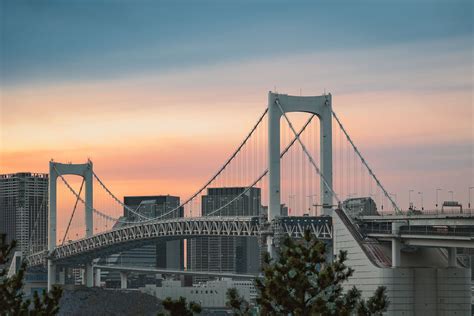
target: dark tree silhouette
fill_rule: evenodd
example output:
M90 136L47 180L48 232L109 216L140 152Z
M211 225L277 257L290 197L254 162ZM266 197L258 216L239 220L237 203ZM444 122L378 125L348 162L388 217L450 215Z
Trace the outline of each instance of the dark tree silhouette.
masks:
M171 316L193 316L194 314L198 314L202 311L201 306L197 303L193 302L189 302L189 304L186 304L186 300L184 297L180 297L178 300L174 300L168 297L161 303L167 312L167 314L159 313L158 316L170 315Z
M15 240L8 244L6 242L6 234L0 234L0 267L2 267L0 271L0 315L56 315L59 311L59 301L62 295L62 289L55 285L50 293L43 292L41 298L35 291L33 298L33 303L29 300L24 300L24 294L22 290L24 277L27 263L23 262L18 272L10 278L6 277L8 270L7 271L12 252L16 246Z
M231 308L232 308L233 311L235 316L247 316L251 315L250 310L250 304L241 296L239 294L236 288L230 288L226 293L227 300L227 304L226 305Z
M344 293L342 284L353 274L353 269L345 265L347 253L342 251L332 262L326 262L326 245L321 241L317 240L314 235L307 231L302 240L284 239L277 260L272 260L267 253L264 258L263 271L263 278L256 279L255 284L258 292L257 303L261 315L286 315L303 316L310 315L333 316L348 316L354 313L358 315L381 315L387 308L389 304L384 287L379 287L373 296L367 300L361 299L361 293L355 286ZM242 302L237 293L232 292L232 296L228 296L228 304L233 308L236 315L245 315L247 303Z

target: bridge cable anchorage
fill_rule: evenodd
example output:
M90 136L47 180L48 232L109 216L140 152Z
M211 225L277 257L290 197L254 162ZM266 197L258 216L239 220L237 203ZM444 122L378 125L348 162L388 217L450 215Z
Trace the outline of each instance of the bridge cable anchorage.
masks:
M227 207L237 200L242 196L245 194L253 187L265 176L266 176L268 172L268 167L253 183L246 187L246 189L236 196L234 198L224 205L206 215L206 216L210 216ZM285 155L295 142L296 142L297 138L295 137L286 147L281 153L280 155L280 159ZM297 134L298 136L301 135L312 120L313 119L315 115L313 114L306 122L301 129Z
M64 245L65 241L66 238L71 224L76 210L77 209L77 205L79 200L76 197L76 201L69 221L68 224L67 228L63 237L63 239L61 245L62 246ZM85 180L83 177L82 181L78 195L80 196L81 192L82 192L83 186L85 182Z
M350 144L351 144L354 150L361 160L361 161L367 169L372 177L373 177L377 184L383 192L386 198L388 198L396 212L399 215L403 214L399 207L398 206L388 193L374 173L356 146L343 126L341 122L338 117L334 111L331 112L333 116L337 122L341 130L342 130Z

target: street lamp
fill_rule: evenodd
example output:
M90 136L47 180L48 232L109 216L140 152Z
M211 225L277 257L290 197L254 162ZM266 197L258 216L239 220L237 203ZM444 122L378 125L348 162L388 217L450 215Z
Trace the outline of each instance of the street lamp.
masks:
M447 192L451 194L451 201L454 201L454 197L452 196L454 196L454 192L451 190Z
M423 192L418 192L419 196L420 194L421 202L421 210L424 210L423 201Z
M411 197L411 193L415 191L413 190L409 190L409 209L413 208L412 207Z
M438 209L438 191L442 191L442 189L438 188L436 190L436 209Z
M469 210L471 207L471 189L474 189L474 187L469 187L469 201L468 206Z
M307 195L309 202L308 213L312 212L311 211L311 206L314 206L313 201L313 197L314 197L318 196L315 194L311 194L313 195Z

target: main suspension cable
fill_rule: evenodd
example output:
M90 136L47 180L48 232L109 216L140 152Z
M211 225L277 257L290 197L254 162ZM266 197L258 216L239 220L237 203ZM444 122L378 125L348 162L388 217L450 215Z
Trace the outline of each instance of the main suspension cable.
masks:
M338 117L334 111L332 111L332 115L336 120L341 130L342 130L350 144L351 144L355 152L359 157L361 161L365 166L372 177L373 177L377 184L383 192L385 196L391 203L397 214L402 214L401 210L385 189L375 174L369 166L365 159L363 157L358 149L343 126L341 122Z
M215 210L205 216L209 216L214 214L230 205L246 193L260 181L263 177L267 175L268 171L268 167L258 178L243 191L238 195L236 196L230 201L221 207L216 210ZM284 156L296 141L298 137L295 137L285 148L281 153L280 155L280 159ZM297 134L297 136L301 135L312 120L315 116L313 114L306 122L301 129Z

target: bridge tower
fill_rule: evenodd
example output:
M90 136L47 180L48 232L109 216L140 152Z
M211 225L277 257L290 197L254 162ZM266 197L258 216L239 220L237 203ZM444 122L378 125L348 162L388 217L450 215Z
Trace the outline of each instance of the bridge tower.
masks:
M332 215L332 144L332 107L331 94L319 96L292 96L269 92L268 99L268 151L269 201L268 220L271 221L280 215L281 201L280 154L280 122L282 115L282 109L284 113L293 112L302 112L314 114L320 119L320 145L321 169L324 179L321 176L321 194L323 205L323 215ZM274 256L273 241L270 237L267 241L269 253ZM324 178L331 189L330 191L325 184Z
M50 161L49 168L49 202L48 225L48 252L52 252L56 248L57 230L57 178L63 175L76 175L84 178L85 186L85 211L86 237L91 237L93 233L93 166L92 161L88 160L88 162L83 164L66 164ZM52 285L56 283L56 267L52 260L48 260L48 290L50 290ZM92 286L92 266L86 265L87 285Z

